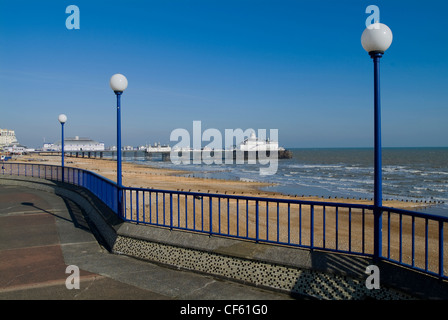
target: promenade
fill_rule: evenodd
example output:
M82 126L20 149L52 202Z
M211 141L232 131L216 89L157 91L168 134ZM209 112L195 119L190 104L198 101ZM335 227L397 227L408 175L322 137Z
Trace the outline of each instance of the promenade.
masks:
M25 187L0 185L0 300L278 300L293 299L288 295L264 290L195 273L171 269L129 257L109 253L96 238L78 205L71 201L55 194ZM68 290L66 286L66 279L71 275L65 271L68 265L76 265L80 270L80 288Z

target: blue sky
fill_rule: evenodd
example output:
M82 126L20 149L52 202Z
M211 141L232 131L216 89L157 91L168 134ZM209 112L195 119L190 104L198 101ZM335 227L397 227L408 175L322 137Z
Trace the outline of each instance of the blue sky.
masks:
M360 39L368 16L365 12L367 5L377 5L380 10L380 21L391 28L394 36L393 43L381 61L382 137L384 147L448 146L448 18L448 3L444 1L386 1L342 0L338 1L234 0L72 1L3 1L0 12L0 128L14 129L20 143L35 148L60 139L60 125L57 119L60 112L67 115L66 136L84 136L103 142L108 146L116 144L116 100L108 81L114 73L123 73L130 83L122 98L122 145L140 145L157 142L168 143L171 132L178 127L192 131L193 121L200 120L203 128L229 129L278 129L279 144L288 147L373 147L373 62L361 46ZM68 5L77 5L80 11L80 30L67 30L65 23L70 14L64 12Z

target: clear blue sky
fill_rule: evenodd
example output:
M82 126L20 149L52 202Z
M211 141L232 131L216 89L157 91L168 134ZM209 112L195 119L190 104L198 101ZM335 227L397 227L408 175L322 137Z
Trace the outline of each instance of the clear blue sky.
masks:
M60 112L67 115L66 136L83 136L104 142L107 146L116 144L116 98L109 86L109 79L115 73L124 73L130 83L122 98L122 128L123 145L140 145L157 142L168 143L172 129L183 128L192 131L193 120L201 120L203 128L230 129L278 129L280 144L287 147L373 147L373 62L361 46L360 39L368 16L365 12L367 5L377 5L380 10L380 21L391 28L394 36L393 43L381 61L381 83L383 147L433 146L448 146L448 1L400 1L328 0L324 1L248 0L72 1L3 1L0 12L0 127L15 130L20 143L35 148L60 139L60 125L57 119ZM72 4L80 9L80 30L67 30L65 23L67 18L66 7Z

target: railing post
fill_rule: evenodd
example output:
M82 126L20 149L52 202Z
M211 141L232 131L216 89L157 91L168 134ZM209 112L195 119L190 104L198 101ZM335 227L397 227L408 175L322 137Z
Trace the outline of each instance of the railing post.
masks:
M130 219L132 222L133 218L133 204L132 189L129 189L129 196L130 212Z
M375 263L379 262L379 261L382 256L382 208L380 207L375 206L374 209L374 261Z
M314 243L314 205L310 205L310 247L312 250Z
M120 218L124 218L123 213L123 191L120 185L117 184L117 213Z
M439 221L439 277L442 278L444 274L444 254L443 256L444 250L444 238L443 231L444 233L443 226L444 222L443 221Z
M138 224L139 222L139 190L136 190L136 220Z
M167 193L163 192L163 223L164 227L166 225L165 220L166 222L166 213L165 215L166 209L165 194Z
M213 224L212 220L213 212L212 197L209 197L209 234L212 235L213 229Z
M174 228L173 227L173 208L172 193L170 193L170 229Z
M287 230L288 238L288 245L290 242L290 219L291 221L290 216L290 203L288 203L288 207L287 222L288 232Z
M258 243L259 237L259 203L257 199L256 204L256 240Z
M351 216L352 214L350 206L348 209L349 215L349 232L348 236L349 236L348 244L349 252L351 252L351 246L352 240L351 236L352 232L352 225Z

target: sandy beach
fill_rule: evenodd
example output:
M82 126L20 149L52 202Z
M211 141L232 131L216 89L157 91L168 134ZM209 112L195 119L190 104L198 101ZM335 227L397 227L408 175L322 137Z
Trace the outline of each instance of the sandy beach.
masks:
M314 201L320 201L346 203L373 204L371 200L360 199L332 198L332 199L315 196L291 196L285 195L275 192L269 192L259 189L271 185L266 183L256 182L215 179L209 179L194 177L185 171L153 167L146 165L142 165L129 162L123 161L122 166L123 177L122 182L124 186L167 190L209 193L229 194L279 198L286 199L298 199ZM94 172L111 180L116 182L116 160L103 159L68 157L66 155L65 166L84 169ZM20 155L22 156L16 156L11 160L15 162L34 163L60 165L61 161L60 156ZM416 208L429 206L427 204L394 200L383 200L383 206L412 210Z
M373 252L373 220L371 212L366 212L364 218L361 210L350 210L340 207L337 212L334 207L316 207L280 204L277 208L275 203L259 202L258 206L259 210L259 239L276 240L291 243L310 245L310 213L313 209L314 237L313 244L321 247L360 251ZM170 219L169 212L171 205L173 225L201 230L208 230L211 223L214 232L225 230L232 235L255 237L255 201L222 200L218 202L217 198L204 197L195 201L192 196L187 202L186 197L159 193L151 196L142 192L135 192L126 196L127 218L136 221L156 223ZM254 182L206 179L189 176L188 172L154 167L126 162L122 162L123 186L151 189L233 195L345 203L372 204L372 200L356 199L288 196L273 192L260 191L268 184ZM80 168L94 172L116 182L116 160L66 157L65 165L69 167ZM400 223L398 215L390 215L391 228L390 249L387 247L388 239L386 228L389 216L383 213L383 255L389 255L397 261L400 257L400 243L398 231ZM415 219L415 264L424 268L425 244L425 219ZM412 222L410 217L402 217L402 261L412 264L412 249L411 244ZM438 229L437 223L430 222L428 227L430 232L428 249L430 269L437 271ZM15 157L12 161L17 162L60 165L60 156L23 155ZM382 202L384 206L411 210L428 204L386 200ZM140 197L140 208L137 215L135 198ZM146 204L141 203L146 196ZM366 240L363 246L362 237ZM365 217L365 225L362 221Z

